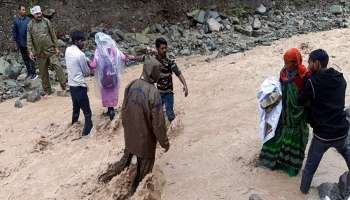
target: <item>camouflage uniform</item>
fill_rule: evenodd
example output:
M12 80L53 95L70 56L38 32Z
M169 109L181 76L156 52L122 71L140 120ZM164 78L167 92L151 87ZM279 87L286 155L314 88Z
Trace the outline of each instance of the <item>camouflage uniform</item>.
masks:
M59 62L58 57L55 52L55 48L58 48L57 42L57 38L54 29L49 20L43 17L42 21L38 21L34 19L29 23L28 27L27 42L28 50L36 56L38 62L40 75L44 91L48 94L52 93L51 86L49 80L49 71L48 73L49 66L56 72L56 76L61 85L61 86L65 86L66 80L65 73L64 75L63 69Z

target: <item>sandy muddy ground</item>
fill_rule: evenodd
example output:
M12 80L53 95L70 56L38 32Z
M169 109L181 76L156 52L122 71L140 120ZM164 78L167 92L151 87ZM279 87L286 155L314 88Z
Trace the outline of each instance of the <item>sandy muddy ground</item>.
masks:
M206 57L190 57L177 60L188 82L190 93L189 98L184 98L179 80L175 80L175 107L178 117L170 131L171 145L170 151L165 155L160 148L157 157L155 174L149 177L141 186L144 190L139 192L134 199L158 199L161 193L162 199L170 200L189 199L226 199L245 200L254 192L267 199L276 200L292 199L296 200L317 199L317 193L314 188L309 196L302 195L298 192L300 177L289 178L286 174L255 168L254 164L261 147L257 132L258 117L256 93L264 78L277 74L283 65L282 55L289 47L303 47L304 56L312 49L321 47L327 50L331 57L331 64L339 66L349 81L350 29L304 35L279 41L268 47L258 47L250 51L221 58L208 63L204 61ZM132 170L114 178L108 185L102 185L97 182L98 176L107 169L109 163L115 162L123 155L123 134L119 119L111 123L101 115L103 110L93 88L93 81L89 80L90 88L89 93L95 126L92 137L80 139L79 134L83 125L69 127L71 116L71 101L69 97L59 97L53 96L35 103L26 103L22 109L14 109L14 99L0 104L0 199L36 200L61 199L124 199L117 194L122 194L132 174ZM345 163L334 150L330 150L325 156L314 179L314 187L325 181L337 182L338 178L346 169ZM132 67L124 75L122 88L131 80L140 76L141 67ZM144 193L149 193L150 188L156 190L150 195Z

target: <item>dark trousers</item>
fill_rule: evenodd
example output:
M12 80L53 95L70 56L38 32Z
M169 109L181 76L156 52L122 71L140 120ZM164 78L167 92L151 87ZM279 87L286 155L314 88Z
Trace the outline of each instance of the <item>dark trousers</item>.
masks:
M137 157L137 171L136 176L132 183L130 192L133 194L136 190L139 184L143 179L146 175L152 172L155 160L154 158L145 158ZM118 175L125 169L130 166L132 160L133 154L125 152L121 159L116 163L115 164L110 166L106 173L100 176L99 181L102 182L106 183L110 181L113 177Z
M87 124L92 123L91 116L92 118L92 114L87 93L87 88L85 87L76 87L70 86L70 91L73 105L73 109L72 122L73 123L77 122L79 118L80 113L80 109L82 110L85 117L85 124Z
M346 162L349 169L350 169L350 151L346 144L346 139L341 140L333 142L324 142L314 137L312 140L312 142L309 150L307 159L305 167L303 171L303 172L300 189L304 194L308 193L314 175L324 154L328 149L333 147L334 148L342 155Z
M169 121L173 121L175 119L174 106L174 94L172 93L161 93L161 99L163 107L165 104L166 114Z
M20 52L22 56L22 58L25 64L27 71L28 75L32 75L36 74L35 68L35 64L34 61L29 58L29 53L27 47L19 47Z

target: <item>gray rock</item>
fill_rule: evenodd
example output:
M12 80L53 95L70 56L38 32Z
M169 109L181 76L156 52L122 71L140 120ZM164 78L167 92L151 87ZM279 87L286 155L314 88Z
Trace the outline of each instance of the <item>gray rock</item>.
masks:
M330 11L332 14L339 15L343 13L343 9L341 5L333 5L330 7Z
M170 27L170 31L169 35L172 40L175 40L181 37L182 35L181 31L177 25L173 25Z
M15 106L17 108L22 108L23 106L22 102L20 101L22 100L16 100L15 103L14 107Z
M114 38L118 43L118 41L122 41L126 39L126 37L124 33L124 32L119 29L116 29L112 30L113 35L112 33L113 40Z
M163 28L163 26L159 24L155 24L154 27L155 27L155 31L159 33L163 34L167 31Z
M49 18L54 16L55 12L56 13L55 9L47 9L43 11L43 15L46 17L50 17Z
M234 25L236 25L240 24L240 21L238 17L231 17L229 18L230 22Z
M342 196L341 196L339 188L337 184L335 183L322 183L318 188L318 190L320 198L326 198L327 196L332 200L342 200Z
M255 18L253 22L253 29L256 30L260 29L262 26L262 24L259 18Z
M135 33L134 38L137 42L144 44L148 44L149 43L149 39L146 35L139 33Z
M206 15L208 14L204 11L202 9L194 19L199 23L204 24L206 20Z
M41 79L37 78L36 80L31 80L29 79L24 82L24 85L25 89L29 90L40 89L42 88L42 84Z
M8 79L3 81L6 87L9 88L14 88L18 87L18 85L16 81L11 79Z
M235 30L240 33L248 36L252 36L253 30L252 26L248 25L245 26L237 25L233 27L235 28Z
M181 50L181 52L180 53L185 56L187 56L191 55L191 51L190 50L186 48L186 49Z
M5 74L5 75L9 77L11 79L17 79L17 77L21 74L22 68L23 67L19 64L18 63L11 65L7 68L6 67Z
M0 60L0 75L5 75L5 73L6 69L10 67L10 63L5 60L5 57L1 57Z
M262 4L256 9L256 13L263 15L264 14L267 12L267 8Z
M187 13L187 16L190 17L194 18L199 15L199 14L201 10L196 9L198 10L194 10L192 11Z
M263 200L260 196L256 194L252 194L251 196L250 194L249 200Z
M220 16L219 12L215 11L209 11L207 15L209 15L207 16L215 19L216 19L220 17Z
M217 21L213 18L209 18L207 21L208 27L209 25L209 30L212 32L218 32L222 29L222 25Z
M41 98L40 92L39 89L36 89L28 93L27 97L27 101L30 102L34 103L35 102L40 100Z

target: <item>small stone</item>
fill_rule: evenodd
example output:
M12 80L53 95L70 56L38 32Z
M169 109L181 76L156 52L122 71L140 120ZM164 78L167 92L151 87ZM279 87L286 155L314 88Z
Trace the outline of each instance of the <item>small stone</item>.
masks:
M255 18L253 24L253 29L256 30L260 29L262 26L262 24L259 18Z
M15 107L18 108L22 108L23 106L22 102L20 100L16 100L15 103Z
M236 31L240 33L248 36L252 36L253 30L252 26L248 25L244 26L245 27L238 25L237 25L234 27Z
M263 15L264 14L267 12L267 8L262 4L256 9L256 13Z
M249 200L263 200L260 196L256 194L252 194L249 198Z
M191 55L191 51L188 49L183 49L180 53L185 56L187 56Z
M230 21L233 25L237 25L240 24L240 21L238 17L230 17L230 19L229 17Z
M47 9L43 11L43 15L46 17L50 17L48 18L52 17L54 17L52 16L56 13L55 9Z

